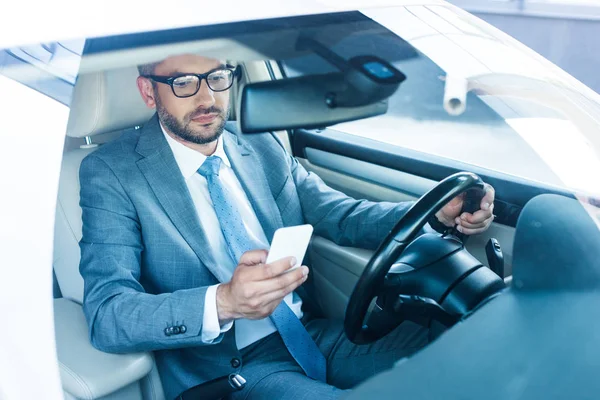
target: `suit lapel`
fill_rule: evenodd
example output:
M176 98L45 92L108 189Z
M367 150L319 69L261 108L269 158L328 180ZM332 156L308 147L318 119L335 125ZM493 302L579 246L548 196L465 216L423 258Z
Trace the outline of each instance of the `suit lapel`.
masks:
M268 241L271 243L275 230L283 226L282 219L267 181L263 167L256 153L236 135L224 130L223 138L224 142L224 149L231 163L233 169L245 192L246 193Z
M160 128L156 114L144 127L135 150L144 157L137 161L137 165L145 177L158 200L174 225L202 262L213 274L219 281L223 282L228 280L217 266L212 255L212 250L208 245L206 235L199 222L199 218L188 189L171 150Z

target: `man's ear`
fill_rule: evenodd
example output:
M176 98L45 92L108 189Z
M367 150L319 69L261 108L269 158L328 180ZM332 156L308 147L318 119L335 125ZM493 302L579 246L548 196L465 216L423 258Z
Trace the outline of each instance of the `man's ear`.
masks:
M154 88L151 81L147 78L141 77L143 76L138 76L136 81L138 88L143 100L148 107L154 109L156 106Z

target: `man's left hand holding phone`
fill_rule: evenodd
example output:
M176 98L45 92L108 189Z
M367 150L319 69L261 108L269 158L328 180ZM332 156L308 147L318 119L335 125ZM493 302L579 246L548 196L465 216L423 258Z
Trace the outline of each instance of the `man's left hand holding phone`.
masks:
M270 316L286 295L292 292L306 281L309 271L307 266L298 266L305 254L312 232L312 228L309 224L295 227L281 228L275 234L270 251L262 250L254 250L244 253L238 263L231 280L218 286L216 299L219 322L222 326L236 319L262 319ZM278 258L272 261L273 256Z

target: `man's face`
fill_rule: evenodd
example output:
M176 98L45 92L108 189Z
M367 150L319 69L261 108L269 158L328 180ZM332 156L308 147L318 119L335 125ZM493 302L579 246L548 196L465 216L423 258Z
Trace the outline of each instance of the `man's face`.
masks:
M199 91L193 96L185 98L178 98L173 92L169 84L148 81L140 87L143 96L149 106L155 105L160 121L171 133L188 142L199 144L205 144L215 141L221 134L229 114L229 89L221 92L213 92L208 86L206 80L202 80ZM155 67L153 75L164 76L177 76L185 74L200 74L209 72L224 66L220 61L190 54L170 57L161 62ZM149 96L144 96L143 90L146 89Z

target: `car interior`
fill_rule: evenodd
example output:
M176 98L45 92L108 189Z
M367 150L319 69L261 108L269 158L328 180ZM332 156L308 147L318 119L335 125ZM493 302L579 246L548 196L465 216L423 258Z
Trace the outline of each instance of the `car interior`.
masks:
M128 398L159 399L164 398L158 374L154 366L151 354L107 354L94 349L89 342L88 328L80 305L83 300L83 280L79 272L79 242L82 234L78 174L81 161L89 154L124 130L142 126L152 115L154 111L145 107L134 83L138 74L136 66L113 70L88 73L79 76L73 97L62 166L56 215L54 259L54 271L56 283L55 316L57 347L65 393L79 399L111 399ZM358 198L382 201L398 201L415 200L435 185L435 181L383 167L362 162L366 168L362 168L359 161L307 147L308 156L298 158L306 168L318 174L328 185ZM349 296L373 252L365 249L341 247L324 238L314 237L311 243L309 254L319 304L327 317L342 319ZM485 244L492 236L509 245L502 247L509 272L511 256L510 245L514 228L495 225L487 232L469 241L468 248L485 262ZM245 81L258 81L269 79L269 61L244 63ZM278 136L291 152L291 146L287 131L279 131ZM391 189L385 182L391 180L402 183ZM339 172L343 165L354 165L354 170ZM235 111L230 117L235 120Z
M260 34L241 36L235 39L215 37L202 40L188 40L189 32L183 32L180 40L176 31L170 37L171 43L161 43L157 39L153 45L127 45L141 39L138 35L87 42L70 106L70 115L66 135L56 213L53 269L55 281L54 299L56 342L62 383L66 399L165 399L160 378L150 353L126 354L110 354L97 351L90 343L88 329L81 306L83 299L83 280L79 272L80 251L78 243L82 236L81 209L79 205L79 166L87 155L129 130L139 129L154 113L143 104L136 85L137 63L162 59L168 55L189 52L232 61L243 71L231 91L233 105L230 120L237 120L246 109L241 102L243 90L254 83L284 80L290 73L282 63L286 56L264 57L272 52L265 48L273 41L264 41ZM326 125L303 128L296 126L273 130L289 153L296 157L305 168L321 177L329 186L356 198L378 201L415 201L431 191L448 176L463 171L474 172L497 189L496 220L488 230L465 241L466 249L478 266L487 266L502 283L501 288L495 280L494 293L511 284L513 265L513 246L518 215L529 200L541 193L562 193L557 189L456 161L442 160L438 157L407 149L401 151L381 143L349 135ZM312 270L311 281L319 311L328 318L344 319L359 279L372 264L373 251L340 246L322 237L313 237L307 257ZM283 34L281 41L296 42Z

